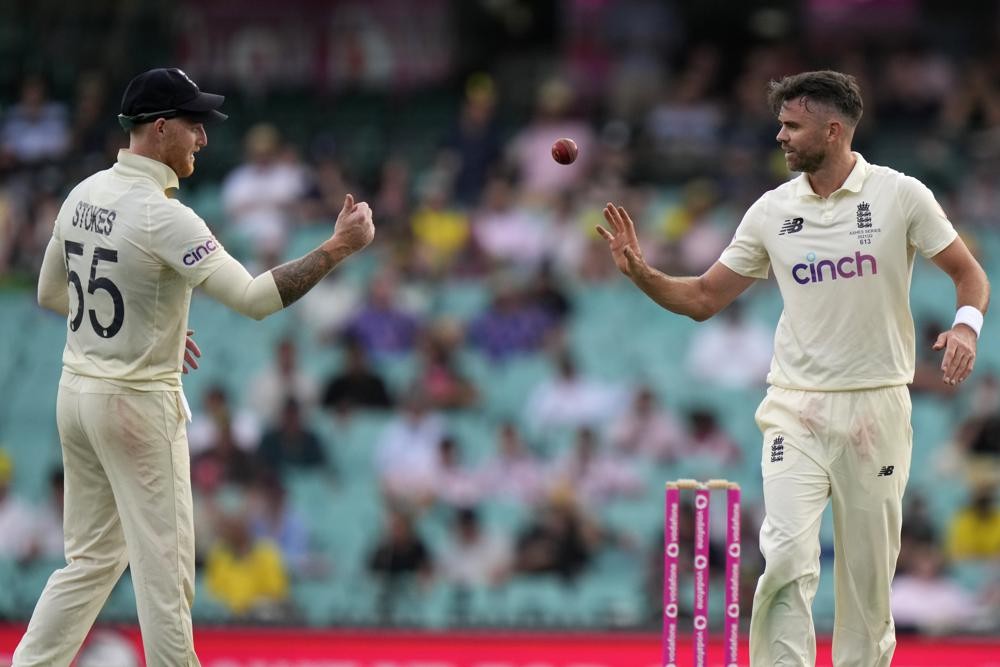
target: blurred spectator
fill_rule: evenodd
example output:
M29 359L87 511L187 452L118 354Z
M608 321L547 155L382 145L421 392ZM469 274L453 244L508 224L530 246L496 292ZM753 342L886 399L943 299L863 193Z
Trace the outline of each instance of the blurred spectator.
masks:
M718 465L731 466L739 463L742 458L742 454L738 445L725 431L718 422L716 414L707 408L695 408L688 413L689 427L688 454L696 456L714 459Z
M907 571L897 573L893 581L891 592L891 610L898 632L922 631L938 634L963 630L979 615L978 604L974 596L946 576L944 555L935 544L923 543L915 546L908 558L910 565Z
M563 192L583 183L590 162L594 157L592 151L595 142L594 133L589 124L570 115L574 107L573 88L566 82L559 79L552 79L543 83L538 90L535 116L512 139L508 146L510 159L517 170L520 186L530 200L549 201ZM551 159L551 145L558 139L564 137L571 138L577 143L580 157L571 165L562 165Z
M555 273L551 262L545 261L534 278L528 290L528 299L536 304L551 318L553 322L561 325L572 315L572 303L564 288L560 285Z
M576 578L589 563L597 550L601 539L600 530L581 511L567 493L560 491L537 507L530 522L518 535L515 552L514 567L517 572L524 574L556 574L568 579Z
M953 560L970 559L981 559L994 560L1000 558L1000 508L996 503L996 484L990 480L979 481L972 490L968 505L959 511L951 520L948 532L948 552Z
M961 440L960 460L966 464L969 470L993 476L1000 480L1000 414L995 412L983 418L970 420ZM977 386L977 391L973 399L981 401L993 400L990 394L995 391L998 383L995 375L985 375ZM973 406L973 416L977 412L975 404Z
M122 132L115 121L115 112L109 103L109 98L105 78L101 72L91 70L78 78L72 128L72 152L74 156L74 162L80 161L74 168L80 175L80 180L90 174L108 166L116 152L112 150L127 142L127 135Z
M315 468L322 469L332 473L333 469L327 462L322 443L316 433L305 425L301 407L294 398L288 398L277 423L268 430L262 438L256 454L265 469L272 470L279 470Z
M412 350L416 342L419 325L417 318L403 309L397 302L397 277L393 272L386 270L376 276L370 283L368 299L362 308L347 324L346 333L352 336L361 343L368 354L374 358L390 355L406 353Z
M60 465L52 469L49 476L49 498L38 513L37 520L36 549L39 555L44 558L55 560L63 560L65 551L63 525L64 505L64 474L63 469Z
M0 128L0 166L34 166L44 162L60 160L66 155L70 147L71 136L67 110L62 103L49 101L46 83L42 77L33 75L27 77L22 84L20 99L4 116Z
M439 444L445 435L444 422L441 417L430 412L422 394L411 393L406 397L401 410L384 428L377 440L374 457L376 471L384 491L390 498L403 498L415 502L427 502L433 497L433 484L439 457Z
M267 541L277 546L280 551L282 559L295 574L306 576L323 572L323 567L319 560L314 557L310 550L309 536L304 517L288 502L286 489L279 474L272 471L259 477L251 489L250 502L250 525L253 538L258 541Z
M390 239L399 236L406 228L406 224L410 217L412 206L412 178L409 164L404 158L397 156L390 156L382 164L378 189L374 197L373 210L378 211L379 231L386 230Z
M688 183L684 190L685 196L684 209L678 214L683 217L684 231L678 242L681 271L684 275L700 275L712 266L731 240L732 232L732 221L730 212L722 209L719 200L718 188L710 181L696 180Z
M305 173L297 158L284 149L279 131L270 124L258 124L249 129L244 138L245 162L226 177L222 189L222 199L231 228L250 242L260 266L264 268L276 265L282 256L288 235L305 188Z
M478 246L492 263L501 267L511 265L520 270L532 271L538 266L552 242L545 217L518 199L518 194L510 181L503 177L496 176L488 181L481 203L472 215L472 231Z
M436 575L444 581L474 587L480 587L500 584L508 576L512 555L511 546L504 536L485 532L482 528L478 513L472 507L464 507L455 512L449 539L435 558L434 570Z
M289 399L294 399L306 414L310 414L318 403L319 387L314 377L302 371L297 362L297 347L293 338L283 338L275 347L273 364L251 379L248 404L261 421L272 424L278 420Z
M755 321L745 317L742 304L737 301L728 306L719 320L712 320L696 330L688 356L688 369L693 379L726 388L734 389L755 388L763 386L770 368L773 352L773 339L769 330Z
M546 262L552 266L555 272L563 276L577 276L585 259L589 231L581 220L579 198L575 192L568 191L556 197L548 212L550 219L548 226L550 230L550 243L546 250Z
M685 446L686 432L683 426L672 413L659 405L656 397L651 388L644 386L637 391L630 409L613 422L609 432L610 443L616 452L629 458L652 462L671 463L678 460Z
M464 98L458 119L446 136L443 148L447 153L447 159L455 165L454 193L457 202L468 207L476 203L490 173L502 154L501 134L496 111L496 88L492 79L484 74L475 74L467 81Z
M290 602L288 577L280 552L275 544L265 539L255 539L246 516L238 513L222 517L218 530L219 539L209 553L205 567L206 587L209 594L236 616L261 620L275 620L287 615L287 606Z
M191 433L195 435L197 426L197 440L193 439L191 449L192 485L210 490L226 483L245 485L252 480L256 472L255 460L251 452L258 442L247 442L240 439L250 431L247 427L238 428L229 407L227 395L221 386L215 385L207 390L204 397L205 414L192 423Z
M546 337L552 329L554 321L539 305L528 300L521 289L513 285L497 280L493 286L493 300L490 306L470 323L468 333L469 342L497 363L513 355L539 351L546 341Z
M584 427L577 430L575 446L556 461L549 477L555 487L572 488L577 498L587 507L599 507L604 503L618 497L639 495L644 487L632 461L624 461L613 454L602 451L597 437L592 429Z
M461 449L455 438L451 436L445 436L438 444L438 458L432 486L434 494L437 500L447 505L459 507L474 504L479 500L482 494L481 484L475 472L463 463Z
M555 427L599 426L616 417L623 406L626 396L620 388L614 385L581 376L572 358L564 352L557 360L557 376L539 384L528 398L526 406L528 417L533 427L538 430Z
M416 263L421 273L433 277L437 277L446 274L467 246L471 236L471 229L468 215L453 202L442 175L432 173L422 186L419 203L410 220L410 227L413 235Z
M720 52L714 47L703 45L688 50L686 64L673 83L665 88L663 98L646 116L643 131L646 138L643 153L644 173L659 180L675 182L717 171L719 163L718 157L722 146L724 118L722 106L714 95L720 64Z
M901 534L904 544L927 543L936 543L938 538L936 526L930 514L930 509L925 495L918 490L907 494L907 501L901 529Z
M968 415L970 419L982 419L1000 411L1000 379L991 369L982 369L977 378L969 404L969 410ZM1000 454L1000 446L993 448L995 454Z
M313 164L306 179L301 208L305 222L327 227L336 220L343 206L346 195L351 192L359 202L361 198L357 185L349 181L345 168L335 155L335 146L321 137L314 145L312 152Z
M424 543L416 533L411 516L401 509L389 507L386 514L384 529L368 559L368 566L371 571L388 579L394 579L402 575L415 575L426 581L432 574L432 562L428 551Z
M215 447L221 439L231 440L238 449L251 452L258 444L260 437L260 424L251 412L243 410L234 411L230 404L227 391L221 384L210 384L203 393L201 408L193 414L191 425L188 429L189 448L193 458L202 453Z
M454 356L456 342L441 335L431 335L424 340L420 348L421 364L413 390L422 393L430 408L436 410L449 410L469 408L475 405L479 398L477 389L474 384L462 375L456 367Z
M500 426L496 443L496 453L482 463L478 472L483 488L483 493L494 499L531 503L535 501L542 490L545 473L543 464L525 445L516 426L510 422L505 422Z
M334 410L341 414L345 414L356 408L384 409L392 407L393 403L385 382L371 367L364 347L354 336L348 335L343 339L344 363L339 373L330 378L323 393L322 404L324 408Z
M3 537L0 541L0 557L21 561L24 561L34 556L36 551L36 525L37 517L28 504L12 493L11 486L14 469L13 461L6 452L0 449L0 533Z

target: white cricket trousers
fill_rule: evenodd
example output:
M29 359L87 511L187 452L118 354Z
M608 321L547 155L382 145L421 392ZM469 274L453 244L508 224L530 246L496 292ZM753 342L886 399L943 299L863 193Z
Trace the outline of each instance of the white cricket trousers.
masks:
M889 667L895 646L895 632L890 610L890 587L900 547L901 503L910 468L912 437L910 396L906 385L861 391L827 392L794 391L771 386L755 417L764 437L762 472L766 516L761 529L760 545L766 564L754 595L750 634L751 667L813 667L817 655L811 605L820 579L820 518L829 498L832 502L835 548L834 566L835 620L833 639L833 663L835 667Z
M64 521L66 566L51 575L36 606L26 632L14 654L13 667L62 667L70 665L123 570L130 565L147 667L196 667L190 609L194 594L194 538L189 456L180 394L176 392L128 392L102 381L63 373L57 400L57 419L65 472L65 502Z

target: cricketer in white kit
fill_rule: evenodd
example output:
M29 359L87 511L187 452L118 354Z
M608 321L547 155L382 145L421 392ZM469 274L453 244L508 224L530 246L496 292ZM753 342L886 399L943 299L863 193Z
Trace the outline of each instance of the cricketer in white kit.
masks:
M785 305L777 326L768 391L755 416L764 438L761 464L766 515L759 542L767 564L755 592L750 634L752 667L794 667L815 665L815 633L810 609L820 572L819 520L828 500L832 501L835 533L835 622L832 660L837 667L888 667L896 644L889 602L890 587L900 546L901 501L909 473L912 436L908 387L915 370L915 333L908 300L914 258L918 252L946 272L955 284L958 309L953 327L939 336L934 349L943 350L943 382L959 384L972 372L979 333L989 298L988 279L930 192L920 181L888 168L870 164L850 147L854 129L862 114L862 100L854 78L834 71L795 74L771 84L769 99L781 125L777 138L790 169L802 175L765 194L750 207L719 261L700 277L674 278L652 269L643 260L632 222L624 209L608 204L604 216L614 231L600 229L620 270L662 307L701 321L717 313L754 282L773 272Z
M59 213L43 261L38 287L38 303L67 317L67 336L57 400L57 420L65 472L65 566L50 577L12 661L16 667L66 667L73 660L96 617L126 566L131 568L147 667L189 667L199 664L194 649L190 609L194 594L194 539L188 446L180 378L184 365L189 302L195 286L240 313L259 319L293 303L345 258L370 243L374 233L370 208L348 196L332 237L307 255L254 277L222 247L198 214L165 194L194 171L194 154L207 144L206 123L227 118L218 110L224 97L203 92L179 69L155 69L136 76L125 91L120 119L130 134L130 146L111 168L85 179L70 192Z

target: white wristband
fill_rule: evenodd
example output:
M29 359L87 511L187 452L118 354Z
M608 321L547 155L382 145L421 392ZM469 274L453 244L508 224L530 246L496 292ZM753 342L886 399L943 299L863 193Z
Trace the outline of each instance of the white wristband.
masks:
M978 339L984 320L984 316L979 310L972 306L962 306L958 309L953 323L953 327L958 324L964 324L970 327L976 334Z

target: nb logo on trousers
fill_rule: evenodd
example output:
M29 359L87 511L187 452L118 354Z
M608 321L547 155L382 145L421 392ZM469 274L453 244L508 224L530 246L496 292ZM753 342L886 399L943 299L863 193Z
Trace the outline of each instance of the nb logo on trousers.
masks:
M894 466L885 466L881 467L877 475L879 477L884 477L891 476L894 471Z

